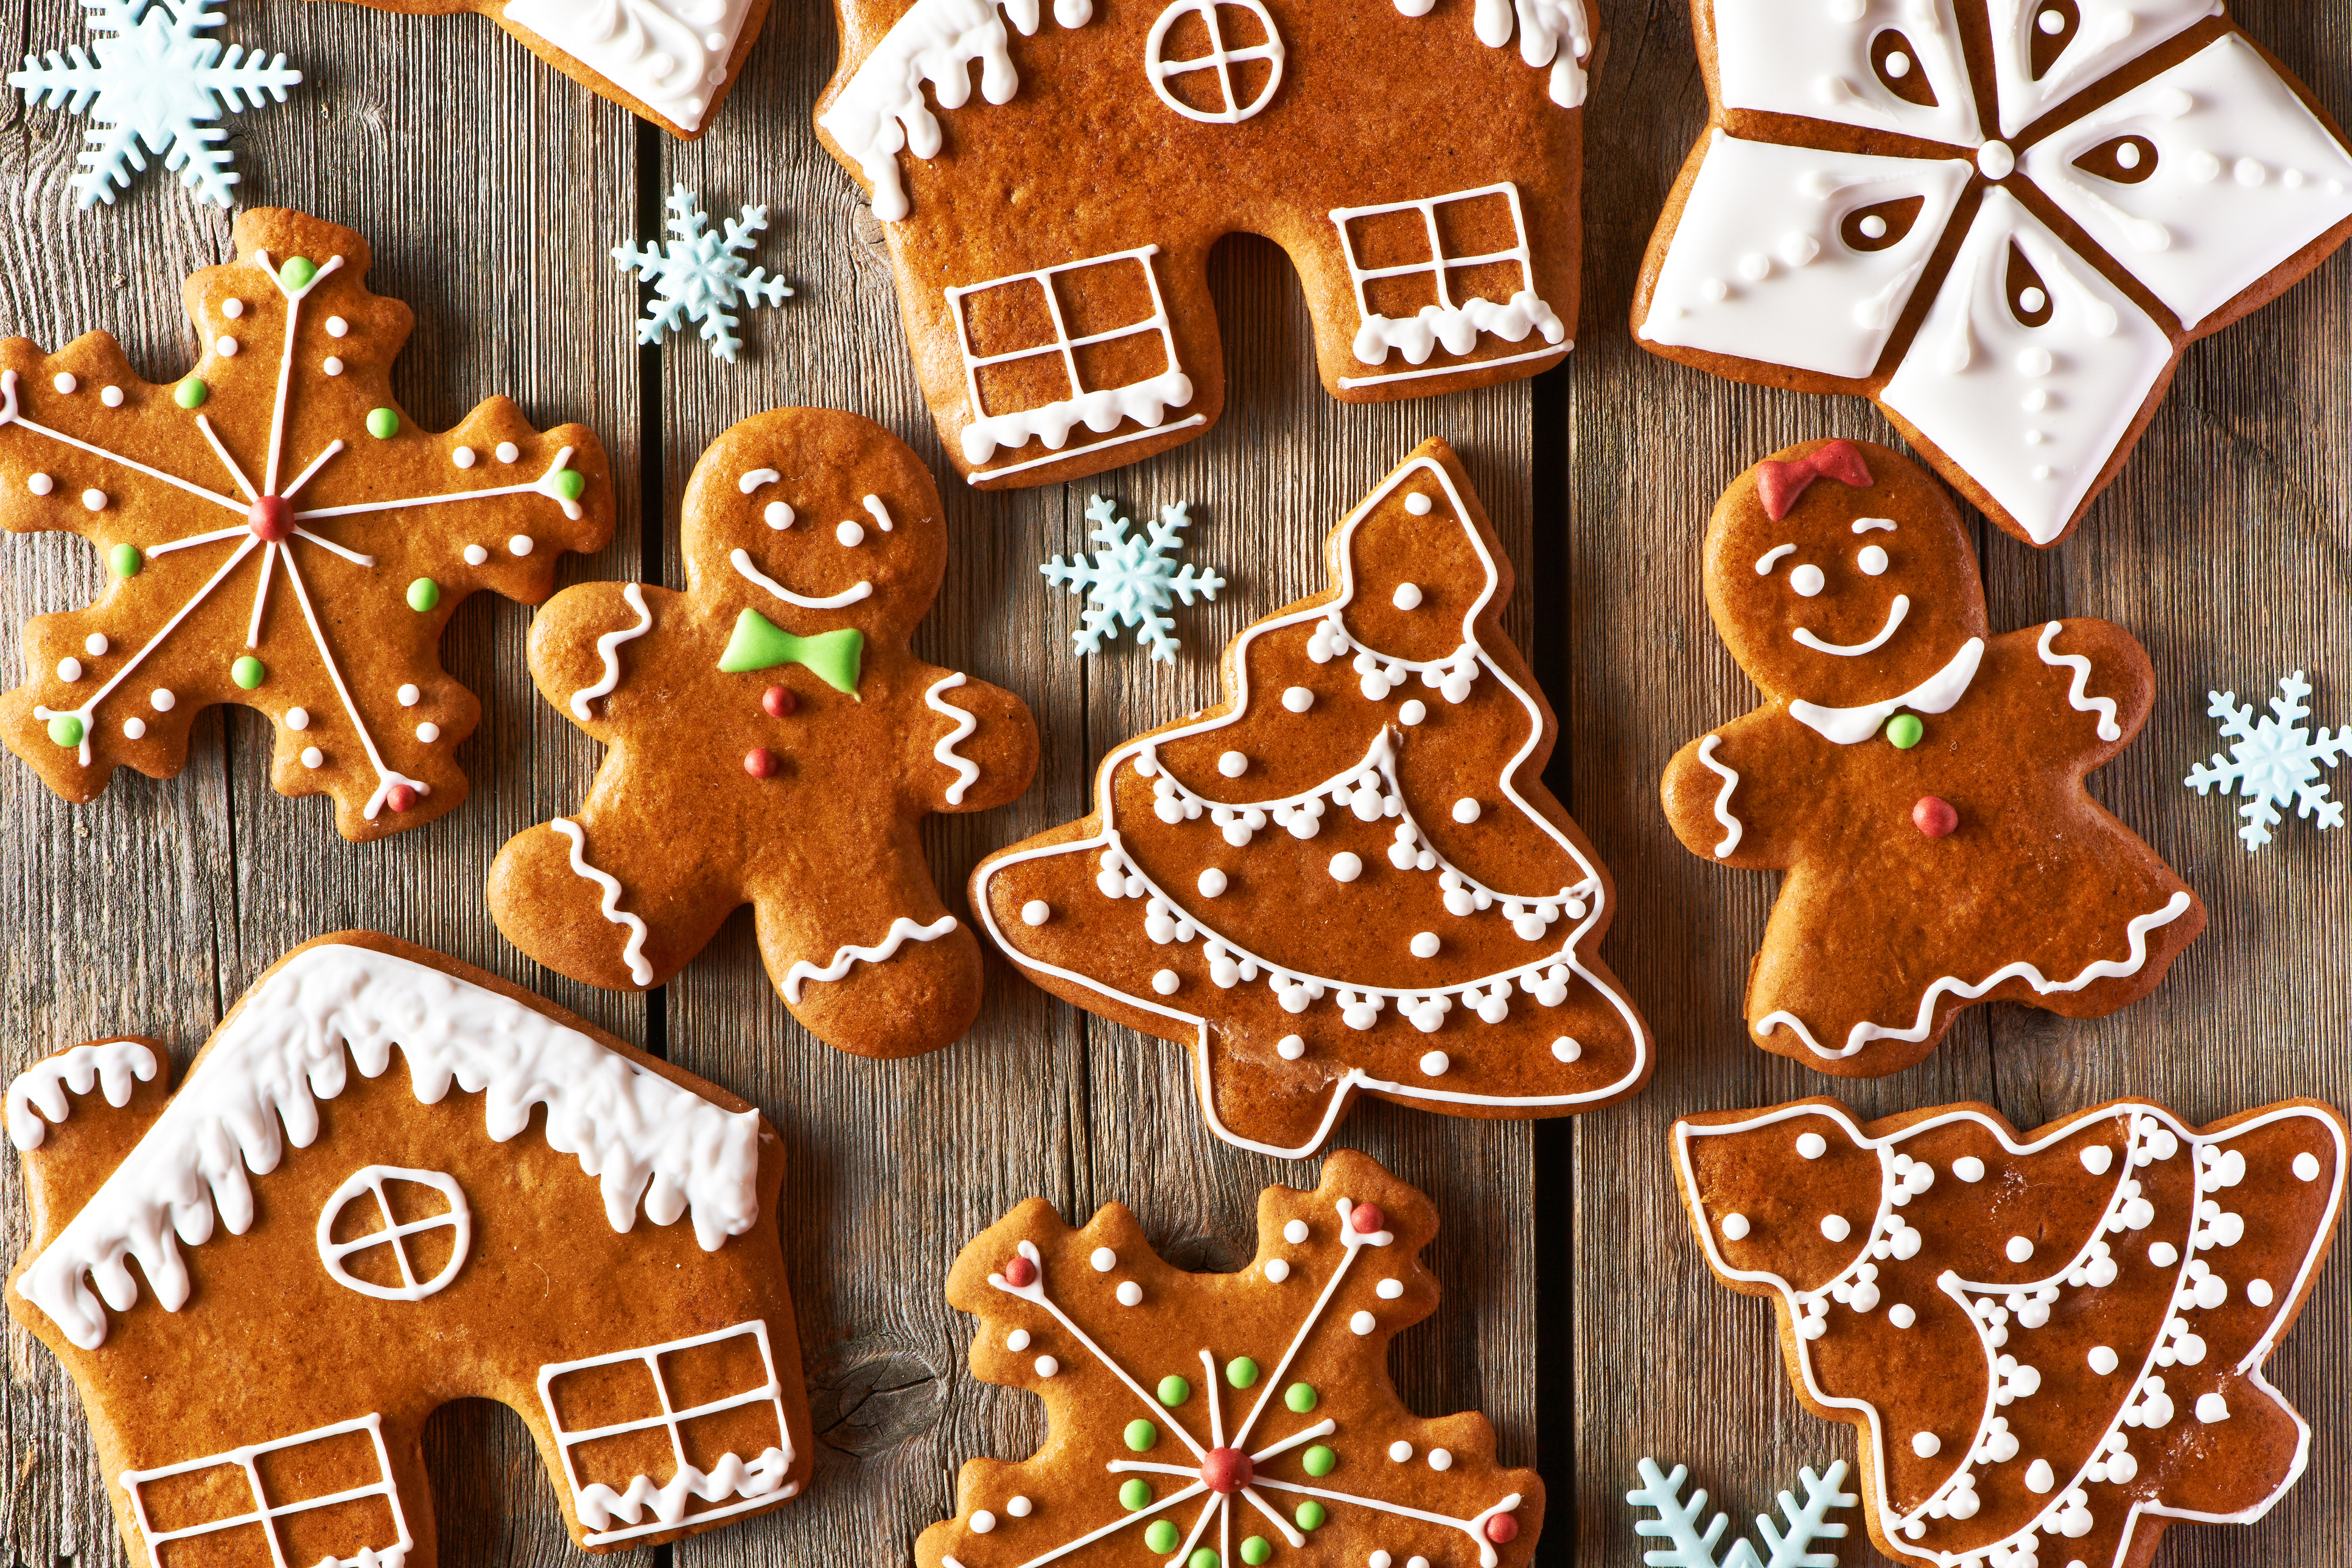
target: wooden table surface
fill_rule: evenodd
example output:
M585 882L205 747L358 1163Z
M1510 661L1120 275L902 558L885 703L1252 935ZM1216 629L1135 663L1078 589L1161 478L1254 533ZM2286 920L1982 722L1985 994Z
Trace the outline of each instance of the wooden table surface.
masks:
M1778 1102L1839 1085L1743 1041L1739 989L1771 895L1770 878L1708 867L1678 847L1656 806L1656 775L1674 748L1754 701L1706 620L1696 568L1704 518L1731 476L1780 445L1816 436L1893 438L1866 404L1740 388L1640 353L1624 325L1640 252L1706 107L1685 5L1606 0L1587 131L1585 295L1575 354L1538 383L1432 403L1343 409L1320 394L1297 287L1276 249L1245 237L1222 247L1212 276L1231 361L1228 414L1208 439L1088 485L989 496L943 482L958 551L917 651L1023 693L1046 736L1038 784L1011 809L934 822L928 842L950 904L982 851L1082 814L1094 759L1123 738L1213 699L1221 643L1265 610L1320 586L1324 533L1420 437L1459 446L1521 573L1512 614L1562 722L1551 780L1616 876L1622 908L1603 952L1656 1030L1660 1068L1634 1101L1570 1123L1475 1124L1367 1104L1341 1130L1440 1205L1441 1313L1398 1341L1397 1382L1420 1410L1485 1409L1511 1463L1540 1460L1553 1492L1549 1563L1639 1563L1625 1491L1640 1455L1687 1463L1742 1527L1801 1466L1854 1455L1853 1430L1804 1414L1780 1367L1770 1309L1712 1281L1678 1212L1663 1133L1677 1113ZM793 1151L782 1216L821 1445L812 1492L768 1519L619 1561L877 1568L908 1563L915 1532L950 1510L954 1466L1038 1438L1035 1404L963 1373L970 1326L939 1294L958 1246L1021 1197L1042 1193L1075 1222L1115 1198L1135 1208L1160 1249L1198 1268L1244 1262L1256 1189L1313 1170L1234 1152L1204 1134L1179 1052L1053 1003L994 960L981 1023L959 1046L916 1062L861 1062L814 1043L777 1004L741 916L663 994L624 998L553 977L502 942L479 896L489 859L509 835L572 808L598 761L591 742L533 693L523 661L529 611L483 595L451 623L445 661L486 703L463 810L370 848L339 839L325 803L277 797L255 715L207 713L181 778L158 784L124 771L97 804L68 807L13 760L0 760L0 1070L105 1033L164 1036L183 1061L253 977L297 941L349 925L395 932L516 980L761 1103ZM829 404L880 419L949 476L908 367L877 226L808 126L837 47L823 0L781 0L708 139L677 144L546 68L485 19L234 1L223 37L285 52L307 78L289 100L230 121L246 202L299 207L360 229L375 247L372 286L418 312L394 384L413 415L436 429L503 392L540 425L583 419L604 437L622 497L616 542L561 578L677 580L674 507L696 455L728 425L771 405ZM2101 615L2135 632L2158 672L2154 719L2093 787L2201 891L2212 923L2151 998L2107 1020L2075 1024L2008 1005L1970 1011L1925 1065L1843 1092L1866 1116L1974 1098L2027 1126L2122 1093L2156 1097L2199 1121L2294 1093L2348 1098L2352 833L2292 823L2258 856L2239 846L2231 805L2179 782L2215 748L2207 689L2263 701L2288 670L2309 674L2319 722L2352 723L2352 266L2340 258L2260 315L2191 350L2136 458L2067 546L2041 554L1977 524L1994 627ZM102 328L159 381L193 360L182 279L231 255L228 219L153 167L112 207L78 214L68 187L85 122L6 96L0 112L0 331L55 346ZM2275 1382L2317 1427L2310 1473L2259 1526L2175 1530L2158 1561L2174 1567L2331 1561L2352 1525L2352 1324L2339 1260L2272 1363ZM1076 613L1035 563L1082 547L1090 488L1141 510L1190 501L1194 556L1234 580L1220 605L1178 612L1182 663L1150 666L1125 641L1085 661L1067 651ZM744 361L730 368L689 340L636 349L637 293L606 253L656 234L673 181L699 191L714 215L764 202L772 220L756 258L799 294L746 317ZM12 1325L0 1436L0 1532L21 1564L121 1560L78 1401L53 1359ZM446 1565L576 1561L520 1420L472 1404L436 1416L427 1440ZM2241 0L2232 12L2338 116L2352 120L2352 21L2309 0ZM0 622L87 602L100 565L75 539L0 538ZM9 58L87 37L73 0L4 0L0 31ZM23 1246L22 1194L10 1160L2 1247ZM1857 1527L1842 1560L1875 1561Z

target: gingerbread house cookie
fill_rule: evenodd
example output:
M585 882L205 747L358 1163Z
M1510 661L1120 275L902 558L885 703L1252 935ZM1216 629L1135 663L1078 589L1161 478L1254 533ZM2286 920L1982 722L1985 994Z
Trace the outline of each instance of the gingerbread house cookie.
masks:
M433 1568L436 1539L421 1436L433 1409L452 1398L489 1397L519 1412L532 1432L576 1542L591 1551L668 1542L772 1509L802 1490L813 1464L798 1344L775 1219L782 1146L755 1108L477 970L373 932L343 932L299 947L256 982L172 1089L161 1044L126 1037L81 1045L37 1063L7 1089L7 1129L23 1152L33 1231L6 1292L12 1316L59 1356L79 1386L131 1561L142 1568L223 1568L255 1563Z
M889 240L907 334L949 455L976 487L1065 482L1194 439L1222 413L1225 386L1206 262L1218 239L1245 230L1275 239L1299 270L1326 390L1344 402L1380 402L1492 384L1550 368L1572 347L1580 260L1580 111L1593 30L1579 0L836 0L845 42L840 68L815 117L826 145L866 188Z
M1987 999L2015 1000L2072 1017L2101 1016L2147 994L2205 923L2204 905L2154 850L2088 795L2083 780L2130 744L2154 701L2148 657L2126 631L2101 620L2070 619L1991 635L1974 552L1946 494L1922 468L1885 447L1841 440L1793 446L1741 476L1719 500L1704 544L1706 598L1718 632L1766 702L1679 751L1661 783L1667 819L1688 849L1723 866L1787 871L1750 974L1745 1012L1751 1037L1762 1047L1839 1076L1882 1076L1925 1058L1961 1008Z
M2159 1105L2117 1100L2021 1135L1990 1107L1955 1104L1863 1124L1837 1100L1813 1100L1761 1110L1694 1115L1674 1127L1674 1168L1710 1268L1734 1290L1775 1300L1788 1373L1807 1409L1860 1429L1861 1492L1874 1543L1904 1568L2041 1564L2044 1568L2147 1568L2173 1521L2242 1522L2261 1518L2304 1470L2314 1433L2266 1378L2263 1364L2307 1301L2341 1214L2347 1129L2335 1108L2305 1100L2263 1107L2199 1129Z

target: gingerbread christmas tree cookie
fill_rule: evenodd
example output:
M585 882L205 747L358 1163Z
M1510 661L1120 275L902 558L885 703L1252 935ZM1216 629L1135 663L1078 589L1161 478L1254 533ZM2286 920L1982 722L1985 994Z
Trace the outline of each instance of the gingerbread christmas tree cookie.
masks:
M705 451L688 483L681 528L688 590L597 583L567 589L534 620L532 672L547 700L610 751L581 810L510 839L493 865L488 896L500 930L533 957L572 978L618 990L658 986L697 954L737 907L754 904L761 955L786 1005L820 1039L864 1056L905 1056L945 1046L971 1025L982 993L979 945L935 890L919 835L926 814L1000 806L1024 790L1036 764L1037 731L1026 707L1012 693L915 658L908 640L936 596L946 564L946 531L929 473L905 445L868 420L833 411L782 408L737 424Z
M1676 753L1661 784L1668 820L1687 848L1724 866L1788 871L1749 977L1745 1016L1756 1044L1839 1076L1882 1076L1925 1058L1962 1007L1988 999L2017 1000L2072 1017L2101 1016L2148 993L2204 924L2204 906L2150 847L2088 795L2083 779L2128 745L2149 712L2154 678L2145 651L2122 629L2100 620L2069 619L1996 636L1990 632L1976 558L1946 493L1917 466L1880 446L1832 440L1791 447L1741 476L1718 501L1704 545L1706 598L1719 634L1767 701Z
M2347 1150L2344 1117L2308 1100L2263 1107L2200 1128L2153 1103L2117 1100L2021 1135L1989 1107L1956 1104L1864 1124L1836 1100L1813 1100L1761 1110L1694 1115L1674 1128L1675 1171L1710 1268L1734 1290L1775 1300L1790 1380L1809 1410L1860 1429L1862 1497L1874 1543L1904 1568L2147 1568L2172 1521L2242 1522L2261 1518L2303 1472L2314 1433L2266 1378L2263 1364L2307 1301L2340 1216Z
M173 1088L162 1045L130 1037L82 1044L38 1062L7 1089L7 1128L23 1155L32 1232L6 1290L13 1320L56 1352L79 1384L131 1561L154 1568L247 1568L255 1563L434 1568L436 1534L422 1437L433 1410L454 1398L493 1398L524 1417L578 1545L598 1551L668 1542L772 1510L801 1491L814 1467L798 1343L775 1218L783 1147L755 1108L477 970L373 932L342 932L299 947L256 982Z
M389 372L412 324L406 306L367 291L368 245L353 232L291 211L253 209L236 219L236 261L194 274L184 296L205 351L188 375L160 384L136 377L110 337L93 332L50 355L21 337L0 342L0 525L13 531L68 531L86 538L105 563L107 590L89 608L37 617L23 629L28 683L0 698L0 738L68 800L94 799L118 765L168 778L185 765L190 723L206 706L236 702L266 715L276 731L271 784L284 795L331 795L345 837L370 840L453 810L468 788L452 753L475 728L480 704L439 668L438 637L459 602L478 589L532 604L548 595L561 552L601 549L613 531L611 489L601 447L582 426L536 432L508 398L488 399L448 433L420 430L392 397Z
M1115 748L1100 765L1094 815L992 855L973 873L973 910L1027 975L1081 1007L1192 1048L1202 1110L1219 1137L1265 1152L1300 1156L1319 1147L1358 1092L1457 1115L1504 1119L1564 1114L1618 1100L1641 1088L1652 1067L1647 1030L1596 951L1615 912L1612 882L1572 821L1539 782L1558 727L1498 619L1512 590L1511 568L1450 447L1428 441L1338 526L1327 548L1335 587L1257 621L1225 649L1226 702Z
M1500 1467L1489 1422L1474 1412L1425 1420L1404 1408L1388 1373L1391 1339L1437 1309L1437 1289L1418 1258L1438 1230L1431 1203L1360 1152L1332 1154L1313 1192L1270 1186L1260 1196L1256 1258L1237 1274L1188 1274L1160 1258L1129 1210L1112 1204L1074 1231L1042 1199L1031 1199L965 1247L948 1280L948 1301L979 1319L970 1364L982 1380L1034 1392L1045 1405L1049 1439L1027 1460L972 1459L958 1476L958 1517L926 1530L915 1546L919 1568L1024 1568L1060 1560L1077 1567L1144 1562L1210 1568L1326 1565L1329 1568L1520 1568L1532 1560L1543 1521L1543 1484L1533 1471Z

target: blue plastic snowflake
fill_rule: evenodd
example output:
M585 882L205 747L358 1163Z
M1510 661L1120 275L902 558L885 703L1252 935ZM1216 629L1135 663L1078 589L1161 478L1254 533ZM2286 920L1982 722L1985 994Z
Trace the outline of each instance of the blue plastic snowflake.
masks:
M1627 1493L1628 1502L1657 1510L1659 1519L1637 1521L1636 1531L1645 1537L1665 1537L1673 1542L1672 1550L1649 1550L1643 1561L1653 1568L1837 1568L1835 1553L1811 1550L1814 1541L1843 1539L1849 1530L1846 1524L1823 1522L1830 1508L1853 1508L1858 1499L1839 1489L1848 1467L1842 1459L1832 1464L1824 1477L1805 1467L1799 1474L1807 1497L1801 1506L1786 1489L1779 1494L1780 1505L1790 1524L1788 1533L1782 1536L1769 1515L1758 1515L1758 1531L1769 1546L1769 1556L1759 1556L1747 1538L1737 1539L1719 1566L1712 1552L1728 1521L1718 1511L1702 1535L1696 1523L1708 1500L1705 1489L1696 1489L1686 1505L1678 1497L1689 1472L1678 1464L1669 1477L1651 1458L1638 1461L1643 1485Z
M1097 652L1106 636L1115 637L1118 625L1136 629L1138 642L1149 647L1152 659L1173 664L1179 641L1172 634L1173 620L1164 613L1179 596L1189 607L1195 593L1211 603L1226 581L1213 572L1187 564L1179 571L1174 557L1183 548L1182 531L1189 526L1187 504L1166 505L1142 538L1129 537L1129 521L1118 516L1116 504L1096 495L1086 509L1088 521L1097 524L1089 536L1104 548L1066 563L1059 554L1039 569L1050 583L1087 595L1081 627L1073 634L1074 651L1081 655Z
M72 179L80 209L114 199L114 187L129 188L131 174L146 168L145 153L158 154L200 198L227 208L239 174L232 168L224 129L207 122L263 102L265 94L279 103L301 78L281 53L268 58L200 35L223 24L207 0L84 0L91 31L108 36L93 40L87 54L80 46L26 58L25 68L5 79L40 105L89 117L89 145L78 157L84 169Z
M745 261L767 219L767 207L744 205L739 217L725 221L723 237L705 232L708 217L699 211L698 197L681 184L675 186L666 204L673 216L667 226L677 237L655 247L615 246L610 254L622 268L636 268L640 281L654 281L657 299L648 301L637 341L641 345L656 343L685 320L700 322L699 337L710 343L712 354L732 364L741 342L732 330L739 322L728 308L746 304L777 305L794 293L781 279L770 279L760 267L745 271Z
M2197 765L2184 782L2202 795L2214 784L2248 799L2238 814L2249 820L2238 832L2251 852L2271 840L2270 829L2282 820L2279 808L2294 803L2299 816L2315 816L2322 829L2343 824L2345 805L2327 800L2330 785L2317 782L2322 764L2334 766L2352 745L2352 730L2334 734L2323 727L2315 738L2300 721L2311 714L2304 700L2312 689L2300 670L2279 681L2282 695L2271 700L2272 717L2255 720L2252 705L2237 705L2233 692L2210 694L2209 716L2222 718L2221 737L2234 742L2226 755L2217 752L2208 763Z

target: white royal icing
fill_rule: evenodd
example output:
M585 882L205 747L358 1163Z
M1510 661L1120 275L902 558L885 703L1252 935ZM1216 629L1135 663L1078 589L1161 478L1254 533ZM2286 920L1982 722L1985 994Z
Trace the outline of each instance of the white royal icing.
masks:
M1878 702L1849 708L1826 707L1800 700L1789 703L1790 715L1837 745L1853 745L1872 738L1898 710L1936 716L1949 710L1964 696L1980 663L1985 647L1983 639L1972 637L1934 675L1905 693Z
M1566 325L1537 292L1522 201L1517 184L1504 182L1433 196L1330 210L1360 319L1350 352L1363 364L1386 364L1391 350L1401 350L1409 365L1422 366L1440 346L1450 355L1468 355L1486 333L1517 345L1538 334L1548 348L1480 363L1481 366L1537 359L1569 348ZM1358 219L1409 214L1418 216L1425 237L1426 258L1367 268L1357 256L1351 224ZM1496 200L1504 201L1512 222L1512 243L1507 249L1474 254L1449 253L1441 208ZM1424 278L1435 300L1410 317L1394 319L1371 310L1368 283L1404 276ZM1475 268L1499 294L1509 283L1501 279L1505 269L1516 269L1517 286L1501 305L1481 295L1456 300L1455 270ZM1370 376L1340 377L1343 388L1438 375L1470 367L1451 366Z
M635 914L620 911L618 905L623 890L618 881L606 872L587 863L584 858L584 830L572 819L556 818L549 826L569 841L569 865L573 873L601 889L600 911L606 921L631 932L622 953L634 982L640 986L649 985L655 973L652 964L643 955L642 950L648 934L645 921Z
M31 1151L44 1144L47 1121L62 1121L71 1113L67 1093L84 1094L100 1086L109 1104L118 1109L129 1101L135 1081L152 1081L159 1067L152 1048L135 1039L86 1043L35 1064L10 1084L6 1096L6 1119L10 1137L19 1151Z
M188 1300L193 1284L180 1246L201 1247L219 1226L242 1236L257 1217L248 1175L274 1172L287 1147L308 1148L320 1131L318 1100L340 1097L352 1064L369 1079L386 1072L398 1045L419 1102L437 1105L453 1087L481 1094L489 1136L501 1142L525 1131L542 1104L547 1144L600 1180L606 1218L617 1233L630 1230L639 1211L664 1226L690 1213L698 1243L711 1252L757 1221L758 1111L729 1112L520 1002L413 961L360 947L327 943L293 955L240 1001L146 1133L57 1237L25 1268L16 1288L84 1350L97 1349L108 1335L104 1306L127 1311L140 1296L133 1258L163 1307L174 1312Z
M888 960L908 941L929 942L947 936L958 927L953 915L943 915L929 925L919 924L907 916L895 917L881 943L868 947L844 945L828 963L821 968L804 960L795 962L788 972L782 988L787 1001L795 1006L801 1002L803 984L808 981L836 982L847 974L855 963L880 963Z
M617 647L644 636L654 622L639 584L632 583L623 587L623 597L639 617L635 626L619 628L598 637L596 649L604 667L599 680L573 693L570 704L573 715L584 722L593 718L588 705L592 700L606 696L616 688L621 674Z
M979 765L958 754L954 747L975 732L978 723L976 716L967 710L942 701L940 693L966 685L967 679L963 672L954 671L934 683L925 692L926 706L954 721L955 728L934 745L933 757L942 765L953 770L959 777L946 788L943 798L950 805L961 805L970 785L979 779L982 771Z
M716 90L725 84L730 62L751 0L509 0L502 12L503 20L523 26L636 98L665 119L688 132L697 131Z
M1476 0L1472 22L1476 37L1490 47L1502 48L1511 42L1516 23L1522 61L1533 68L1549 67L1549 94L1553 103L1568 109L1581 106L1587 91L1586 71L1592 50L1592 31L1582 0ZM1429 15L1435 0L1393 0L1397 10L1410 18Z
M2099 714L2096 731L2101 742L2113 742L2121 739L2122 732L2117 722L2117 706L2113 697L2086 698L2087 683L2093 668L2087 656L2053 654L2051 644L2063 628L2063 622L2053 621L2045 626L2037 643L2037 652L2043 664L2072 668L2073 676L2067 700L2074 710Z
M1980 136L1951 0L1715 0L1711 8L1717 44L1717 67L1724 107L1802 116L1972 148ZM1891 90L1872 62L1872 47L1878 37L1894 28L1907 41L1908 79L1925 79L1937 104L1916 105Z
M339 1440L363 1432L372 1447L376 1479L373 1483L333 1494L333 1501L356 1510L376 1497L383 1499L386 1522L394 1539L362 1546L354 1557L326 1557L320 1568L403 1568L415 1543L407 1525L383 1436L380 1413L153 1468L124 1468L116 1478L124 1493L149 1563L170 1559L163 1547L212 1535L223 1527L218 1520L160 1529L149 1517L143 1488L154 1482L207 1471L219 1472L219 1479L201 1484L226 1484L226 1506L239 1506L236 1489L242 1483L252 1504L250 1512L227 1519L226 1523L259 1522L270 1545L276 1543L274 1520L306 1512L317 1503L274 1504L265 1489L260 1461L271 1455L315 1444L336 1443L339 1450L349 1451ZM168 1516L187 1517L184 1489L165 1489L173 1495ZM274 1473L283 1473L274 1462L268 1467Z
M2074 0L2078 21L2070 43L2038 80L2032 73L2032 47L2040 15L2049 7L2046 0L1990 0L1997 95L2000 105L2000 135L2013 138L2046 111L2182 31L2221 11L2220 0Z
M1729 811L1729 803L1740 781L1740 775L1728 766L1715 760L1715 753L1720 743L1720 735L1709 734L1701 741L1697 756L1702 764L1724 780L1714 804L1714 815L1727 831L1713 851L1717 858L1727 857L1735 850L1744 833L1744 825Z

